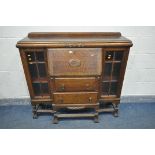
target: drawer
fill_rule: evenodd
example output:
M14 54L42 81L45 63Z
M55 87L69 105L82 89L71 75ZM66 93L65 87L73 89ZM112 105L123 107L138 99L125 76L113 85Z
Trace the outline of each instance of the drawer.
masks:
M57 48L55 49L48 49L47 56L48 60L48 64L49 74L52 76L68 76L89 75L101 75L102 69L102 49L100 48Z
M72 92L77 91L97 91L98 89L98 79L94 77L90 77L86 78L56 78L55 81L55 91L62 92L69 91L67 92L74 91Z
M96 92L67 92L65 93L55 93L53 94L54 98L54 103L57 104L86 104L91 103L89 104L97 103L97 101L98 93Z

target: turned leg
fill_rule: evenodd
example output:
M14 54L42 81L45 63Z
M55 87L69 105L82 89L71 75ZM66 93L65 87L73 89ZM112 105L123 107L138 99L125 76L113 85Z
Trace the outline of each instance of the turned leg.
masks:
M119 115L118 111L119 113L118 109L119 110L118 108L118 104L116 103L114 103L112 104L114 109L113 114L114 117L118 117Z
M54 112L55 110L53 117L53 124L58 124L58 123L59 119L58 121L57 110L58 110L56 106L54 104L53 107Z
M35 105L33 105L32 108L33 119L37 119L38 118L37 111L37 106Z
M97 123L99 123L99 119L98 114L99 113L95 114L94 118L94 122Z
M99 102L98 104L95 108L95 112L96 112L94 117L94 121L95 123L99 123L99 117L98 113L99 107Z
M58 124L58 120L59 122L58 117L56 114L55 114L54 113L53 124Z

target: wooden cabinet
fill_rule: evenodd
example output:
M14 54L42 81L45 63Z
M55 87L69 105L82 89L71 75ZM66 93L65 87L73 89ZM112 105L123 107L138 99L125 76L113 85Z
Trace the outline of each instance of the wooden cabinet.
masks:
M31 98L32 108L33 106L33 115L35 119L38 113L45 112L51 112L54 116L54 123L58 123L58 118L65 117L93 117L96 123L98 121L98 114L102 112L113 112L114 116L118 116L118 105L120 101L121 92L126 66L130 47L132 46L132 42L128 39L124 37L118 32L68 32L63 33L57 32L44 33L38 32L29 33L27 37L17 43L19 49L28 86ZM75 112L75 110L79 110L83 108L89 108L93 110L93 113L85 113ZM66 114L61 114L61 110L63 108L72 110L72 114L66 112ZM111 107L109 108L100 105L105 105L111 103ZM46 106L41 106L50 104L47 109Z

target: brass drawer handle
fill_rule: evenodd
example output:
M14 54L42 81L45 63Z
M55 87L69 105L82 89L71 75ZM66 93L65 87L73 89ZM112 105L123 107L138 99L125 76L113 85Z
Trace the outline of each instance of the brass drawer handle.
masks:
M86 84L86 90L94 90L94 87L88 84Z
M63 99L60 99L59 102L61 104L63 104Z
M92 97L89 97L89 102L92 103Z
M61 91L64 91L65 89L65 85L63 83L60 88Z

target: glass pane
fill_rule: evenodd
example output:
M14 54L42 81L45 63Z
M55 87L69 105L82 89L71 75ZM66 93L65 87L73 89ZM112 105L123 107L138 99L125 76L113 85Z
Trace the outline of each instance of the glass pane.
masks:
M27 59L30 63L30 61L35 61L35 57L34 52L28 52L27 55Z
M40 96L41 94L40 83L32 83L33 88L34 92L34 93L36 96Z
M44 61L44 53L42 52L36 52L36 60L40 61Z
M41 83L41 85L42 93L46 93L45 94L49 93L48 87L48 83Z
M110 78L112 67L112 63L105 63L104 72L103 80L104 79L105 80L110 80Z
M121 67L121 63L114 63L113 66L113 70L112 79L115 80L119 79L120 71Z
M108 61L113 60L114 52L109 52L111 51L107 52L106 53L105 60Z
M107 82L103 82L102 85L102 89L103 95L108 95L109 89L109 84L111 83Z
M29 64L29 69L30 75L32 79L35 78L39 77L38 76L37 73L37 69L36 64Z
M39 75L41 77L46 77L46 71L45 64L43 63L41 64L36 64L38 65Z
M123 56L123 52L115 52L115 60L120 60L118 61L122 60Z
M117 91L117 82L111 82L110 93L110 95L116 95Z

